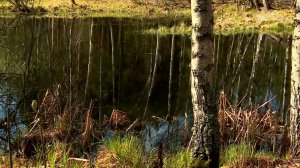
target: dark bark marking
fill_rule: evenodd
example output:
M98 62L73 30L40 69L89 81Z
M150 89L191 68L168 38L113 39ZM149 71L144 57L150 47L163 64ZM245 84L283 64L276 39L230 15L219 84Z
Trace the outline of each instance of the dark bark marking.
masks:
M203 52L199 51L195 53L193 51L192 54L192 58L198 58L202 59L207 58L207 55Z

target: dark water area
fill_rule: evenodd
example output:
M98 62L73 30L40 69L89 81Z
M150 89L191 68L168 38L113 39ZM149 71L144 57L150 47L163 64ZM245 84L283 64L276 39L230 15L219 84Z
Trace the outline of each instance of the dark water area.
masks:
M32 99L41 102L47 88L52 89L61 84L65 94L71 95L74 99L79 98L86 102L94 100L96 117L99 111L109 116L113 108L118 109L126 112L132 121L139 117L149 121L153 115L164 118L167 114L176 115L192 114L192 110L190 90L190 67L191 43L189 35L168 35L164 36L148 34L144 34L143 31L160 25L169 26L180 24L181 20L145 20L101 18L73 19L44 18L40 19L30 18L1 18L0 23L0 92L2 103L6 98L7 92L14 93L16 116L19 122L30 123L34 115L31 105ZM266 108L270 108L283 114L289 102L289 59L291 45L287 35L243 34L234 35L218 35L214 36L215 46L214 87L218 93L223 89L234 105L240 105L245 108L250 107L252 103L261 104L270 100ZM0 121L6 119L5 104L0 109ZM19 124L15 124L14 130L19 130Z

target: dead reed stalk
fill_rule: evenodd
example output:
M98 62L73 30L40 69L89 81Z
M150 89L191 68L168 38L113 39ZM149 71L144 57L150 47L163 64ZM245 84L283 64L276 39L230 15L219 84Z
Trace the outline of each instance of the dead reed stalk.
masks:
M92 132L93 126L92 112L93 110L93 103L91 100L89 107L89 108L86 114L84 128L85 126L84 131L82 135L82 139L81 142L83 146L87 146L87 145L90 140Z
M259 148L269 149L270 151L275 153L279 149L278 144L284 145L282 141L286 138L282 137L287 135L284 134L284 126L279 119L277 112L273 111L269 109L265 111L261 111L261 107L256 107L252 109L243 109L240 107L233 107L222 91L219 98L219 114L218 118L220 126L221 143L223 147L232 144L242 143L246 142L252 144L256 149Z

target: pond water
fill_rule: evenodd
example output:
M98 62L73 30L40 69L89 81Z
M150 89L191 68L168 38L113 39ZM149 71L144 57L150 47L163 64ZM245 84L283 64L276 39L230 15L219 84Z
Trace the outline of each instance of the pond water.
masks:
M34 116L30 105L32 100L41 100L47 88L55 88L56 84L61 84L68 94L90 100L95 100L96 109L100 108L108 116L114 108L127 112L130 119L143 118L148 121L153 116L165 117L168 113L174 115L192 114L190 87L190 64L191 46L190 37L186 35L166 35L146 34L142 31L162 25L169 26L179 24L183 21L165 19L157 20L116 19L104 18L68 19L54 18L0 18L0 69L1 85L11 90L17 98L22 99L22 103L18 105L20 116L20 121L29 121ZM271 99L267 107L282 113L286 110L289 98L289 65L290 48L289 35L265 34L249 34L221 35L215 35L214 80L214 86L217 91L224 90L233 104L245 107L254 103L261 104ZM4 118L5 112L1 109L0 117Z

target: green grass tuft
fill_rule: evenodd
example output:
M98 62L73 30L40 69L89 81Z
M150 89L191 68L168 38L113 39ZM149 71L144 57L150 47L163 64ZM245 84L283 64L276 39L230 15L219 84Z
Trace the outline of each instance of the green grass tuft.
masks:
M189 166L191 162L191 157L189 152L183 149L183 150L169 156L165 156L164 159L163 164L164 162L164 167L167 168L184 168L189 167Z
M114 154L117 156L120 161L120 162L122 165L126 165L130 164L130 166L135 167L140 167L142 162L143 162L143 155L144 155L141 141L136 137L132 136L127 136L123 137L117 136L109 140L106 143L107 148Z
M238 163L244 160L245 159L253 156L253 151L250 145L245 143L241 143L243 144L235 144L231 145L226 149L225 150L221 155L221 165L230 165Z
M191 26L186 24L187 23L182 22L178 25L177 25L170 27L164 26L160 26L157 28L152 28L144 31L143 33L148 34L158 34L162 36L166 35L175 34L180 34L185 35L183 34L187 35L191 34Z

